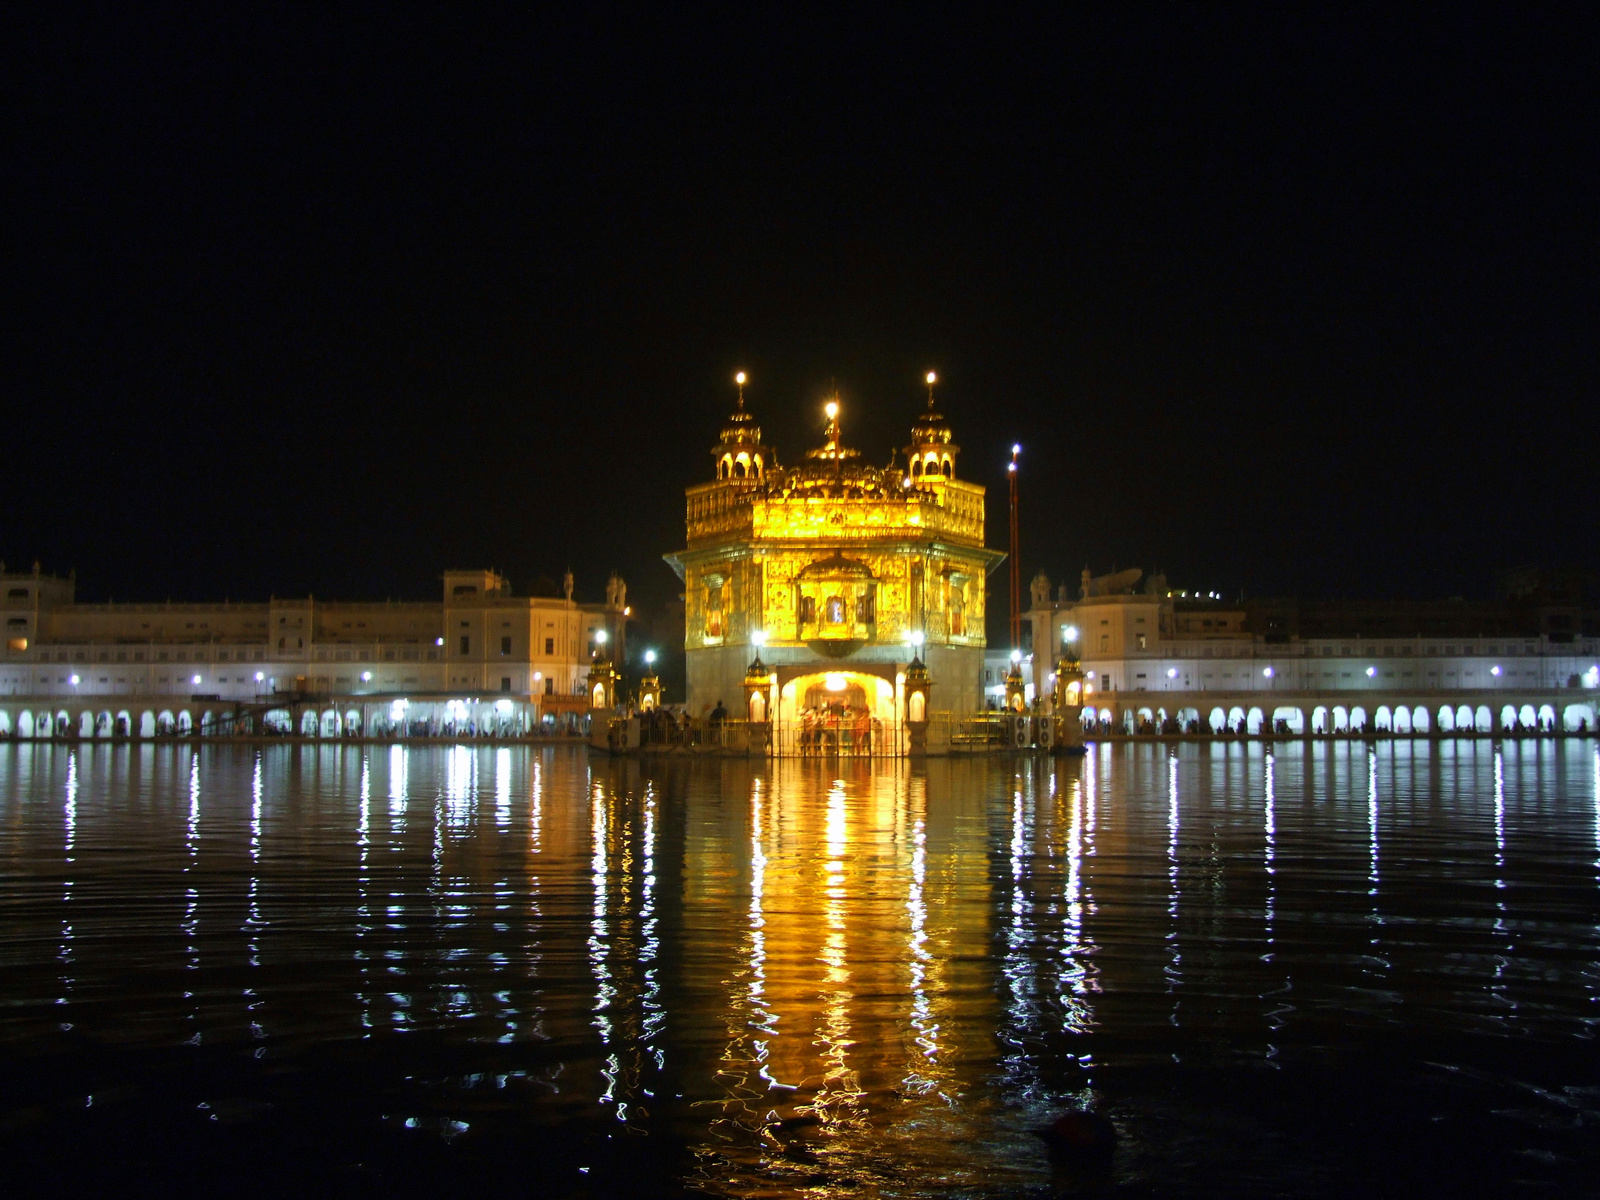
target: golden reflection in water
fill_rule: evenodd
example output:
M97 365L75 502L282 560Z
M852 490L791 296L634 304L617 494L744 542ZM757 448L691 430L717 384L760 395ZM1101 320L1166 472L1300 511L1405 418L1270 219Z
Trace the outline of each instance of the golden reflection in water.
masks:
M919 775L910 781L908 800L912 852L907 904L909 923L909 988L911 999L910 1023L915 1044L921 1052L921 1061L912 1058L903 1085L911 1092L937 1092L948 1101L951 1097L946 1093L947 1073L940 1061L939 1024L935 998L941 990L941 962L931 953L926 892L928 867L927 824L927 780Z
M630 1123L648 1114L639 1111L647 1029L658 1029L662 1014L659 993L654 882L655 809L649 787L638 795L595 778L591 786L591 872L594 890L593 918L588 946L595 987L592 1021L600 1040L602 1089L597 1102L609 1106L616 1121ZM636 829L645 826L644 847L635 846ZM636 823L635 812L642 812L644 820Z
M846 781L836 778L828 791L825 825L826 876L824 922L826 931L818 960L822 965L822 1007L817 1035L823 1058L824 1077L810 1108L826 1124L837 1124L859 1118L857 1108L863 1092L848 1057L852 1045L850 1008L852 1000L847 925L846 851L848 844Z
M906 1169L956 1186L973 1183L967 1143L984 1120L969 1100L992 1071L995 1043L1000 995L1019 1006L1021 1033L1038 1025L1053 996L1039 996L1040 960L1029 913L1055 907L1021 898L1008 982L989 957L994 928L984 787L976 778L953 785L942 763L933 788L926 774L898 765L844 764L823 775L818 764L784 764L770 774L727 769L720 794L686 797L688 833L683 860L687 985L704 999L680 998L675 1036L684 1040L695 1007L719 1014L712 1047L715 1079L705 1081L706 1141L696 1147L699 1185L719 1193L854 1195L852 1188L897 1185ZM1016 884L1026 888L1033 856L1047 853L1053 831L1033 826L1033 785L1022 782ZM719 945L719 932L736 912L742 927L735 946ZM1024 1070L1029 1051L1018 1050L1017 1066ZM683 1090L701 1091L691 1077Z

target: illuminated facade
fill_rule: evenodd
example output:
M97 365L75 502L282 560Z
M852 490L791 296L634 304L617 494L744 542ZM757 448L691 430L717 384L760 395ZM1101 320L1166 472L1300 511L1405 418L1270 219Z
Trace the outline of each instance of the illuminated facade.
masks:
M542 698L581 695L598 631L606 630L614 645L626 628L623 581L613 576L603 604L579 604L573 599L570 573L560 595L516 596L505 578L489 570L446 571L442 599L430 602L332 602L302 598L253 603L92 604L76 602L74 580L41 573L6 573L0 565L0 600L8 638L0 664L0 695L27 697L157 696L184 697L199 693L229 701L250 702L284 692L353 696L372 694L495 694Z
M759 653L770 687L751 702L781 727L806 710L831 702L845 702L886 722L906 719L904 675L917 641L932 678L931 705L948 712L973 711L980 703L987 575L1004 557L984 546L984 488L956 477L957 446L943 417L934 410L931 388L928 408L914 424L904 466L871 467L841 442L838 399L828 402L826 440L797 466L782 468L740 399L712 451L716 478L687 489L687 549L666 557L684 583L688 707L697 716L721 701L736 713L745 702L747 669Z
M1600 673L1600 608L1593 579L1569 574L1521 572L1502 581L1502 597L1492 601L1224 601L1221 597L1172 588L1164 577L1133 569L1097 578L1085 569L1074 598L1041 573L1033 580L1025 672L1029 699L1048 696L1068 633L1081 653L1088 704L1099 720L1119 729L1168 720L1205 731L1282 723L1289 732L1336 732L1368 724L1379 731L1416 732L1595 729ZM985 663L985 691L995 705L1003 694L1004 655Z

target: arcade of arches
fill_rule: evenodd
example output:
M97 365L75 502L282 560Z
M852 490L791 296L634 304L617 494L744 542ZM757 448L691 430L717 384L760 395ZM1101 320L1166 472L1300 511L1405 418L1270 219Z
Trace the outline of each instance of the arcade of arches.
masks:
M1593 697L1509 696L1414 700L1376 695L1341 697L1336 704L1327 697L1293 700L1283 697L1131 693L1119 696L1113 705L1108 697L1093 697L1081 715L1089 734L1310 737L1375 735L1419 737L1481 735L1581 735L1595 733L1600 707Z

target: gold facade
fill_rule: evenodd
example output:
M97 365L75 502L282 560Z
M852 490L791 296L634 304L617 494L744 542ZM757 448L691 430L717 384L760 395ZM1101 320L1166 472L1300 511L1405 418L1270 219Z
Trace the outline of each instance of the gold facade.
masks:
M684 582L690 708L697 711L731 695L758 642L778 673L793 678L807 666L845 670L855 666L885 677L889 666L909 660L909 639L919 634L937 674L935 703L946 709L976 708L984 637L987 574L1003 557L984 546L984 487L954 477L955 451L947 426L931 407L914 426L904 465L869 466L840 441L837 400L830 402L826 441L796 466L782 467L741 405L731 418L713 452L717 478L687 489L686 550L667 557Z

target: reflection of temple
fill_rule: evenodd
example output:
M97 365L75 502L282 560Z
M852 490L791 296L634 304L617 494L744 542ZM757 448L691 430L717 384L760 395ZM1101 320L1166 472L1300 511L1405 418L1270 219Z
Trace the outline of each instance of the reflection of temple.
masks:
M717 478L687 491L687 549L667 558L685 583L688 705L698 715L721 701L733 709L744 704L746 670L758 651L768 673L766 690L749 701L783 729L795 727L804 710L847 708L886 725L905 719L905 671L918 636L932 681L932 707L961 713L979 707L984 634L985 578L1003 556L984 547L984 488L955 477L956 446L944 418L934 411L931 389L928 408L914 424L905 468L869 466L841 443L838 398L827 403L826 441L795 467L781 467L740 400L713 450Z

